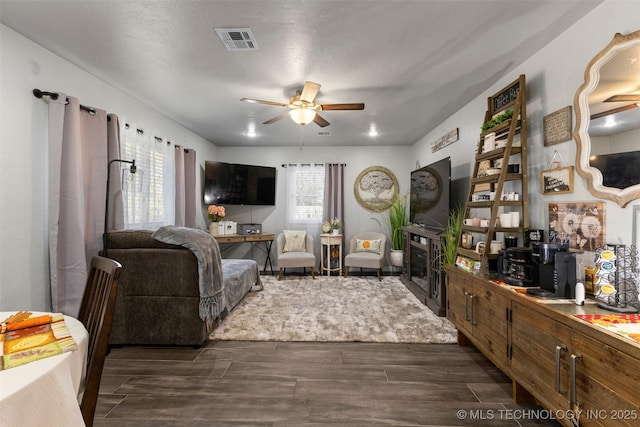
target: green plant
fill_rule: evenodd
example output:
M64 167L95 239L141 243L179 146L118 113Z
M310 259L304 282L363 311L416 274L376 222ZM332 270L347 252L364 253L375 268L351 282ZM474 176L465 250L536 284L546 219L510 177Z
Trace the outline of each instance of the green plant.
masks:
M442 255L440 259L440 265L443 270L449 265L454 264L457 256L457 249L462 227L464 213L464 209L459 205L455 205L450 208L448 222L443 234L443 242Z
M336 229L336 230L341 228L341 222L339 218L335 217L330 221L330 225L331 229Z
M504 113L499 115L484 123L483 124L481 128L482 132L484 132L501 123L509 119L513 116L513 110L508 110Z
M403 249L403 236L402 227L408 224L406 213L406 195L401 196L396 194L393 199L390 206L389 211L388 224L390 232L391 242L391 249L398 250Z

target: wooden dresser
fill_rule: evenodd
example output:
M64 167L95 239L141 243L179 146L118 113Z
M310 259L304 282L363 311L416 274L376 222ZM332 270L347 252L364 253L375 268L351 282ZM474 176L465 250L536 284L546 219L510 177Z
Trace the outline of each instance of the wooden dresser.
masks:
M640 343L580 319L576 315L604 314L610 315L615 313L600 309L590 301L584 307L569 303L550 303L519 293L514 289L466 272L450 265L447 269L447 317L458 328L458 344L472 343L513 381L513 397L518 402L533 400L549 411L564 425L573 426L571 418L578 417L580 426L640 426Z

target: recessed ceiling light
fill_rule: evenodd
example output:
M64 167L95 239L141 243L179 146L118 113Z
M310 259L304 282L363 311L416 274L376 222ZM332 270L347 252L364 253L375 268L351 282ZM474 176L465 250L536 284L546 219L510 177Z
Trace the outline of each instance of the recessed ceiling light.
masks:
M368 132L368 136L373 137L375 137L379 135L378 131L374 129L373 129Z

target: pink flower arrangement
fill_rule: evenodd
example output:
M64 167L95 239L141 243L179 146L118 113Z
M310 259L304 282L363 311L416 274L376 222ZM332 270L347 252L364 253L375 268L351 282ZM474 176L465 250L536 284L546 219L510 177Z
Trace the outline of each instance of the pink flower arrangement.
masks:
M225 209L223 206L209 205L208 208L208 218L213 222L218 222L222 220L225 216Z

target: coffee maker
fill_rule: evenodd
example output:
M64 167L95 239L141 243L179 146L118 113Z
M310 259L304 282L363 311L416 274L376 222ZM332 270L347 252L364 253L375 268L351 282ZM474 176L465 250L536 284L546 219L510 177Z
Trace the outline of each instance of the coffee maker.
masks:
M534 282L534 274L535 266L532 260L532 249L527 247L510 247L500 252L498 259L498 272L499 278L508 284L515 286L530 287L537 286Z
M539 286L539 289L528 289L527 293L534 296L544 298L575 298L576 270L576 262L575 253L571 252L567 252L567 247L561 244L557 244L534 242L532 245L532 258L535 264L533 286Z

